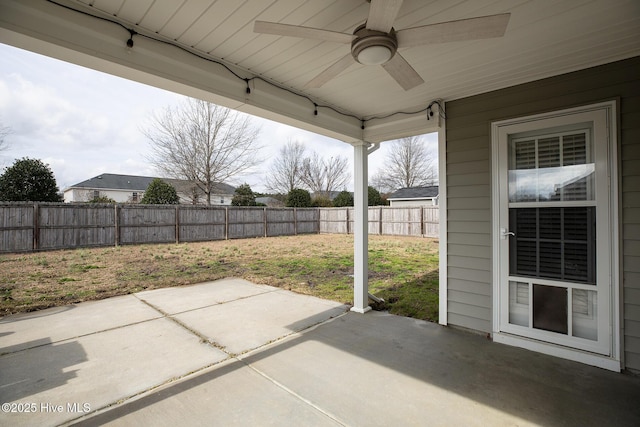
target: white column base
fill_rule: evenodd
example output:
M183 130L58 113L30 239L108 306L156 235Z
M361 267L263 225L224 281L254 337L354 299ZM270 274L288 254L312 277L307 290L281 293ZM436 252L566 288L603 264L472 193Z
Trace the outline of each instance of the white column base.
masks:
M367 306L363 308L359 308L354 306L354 307L351 308L350 311L362 314L366 313L372 310L373 309L369 306Z

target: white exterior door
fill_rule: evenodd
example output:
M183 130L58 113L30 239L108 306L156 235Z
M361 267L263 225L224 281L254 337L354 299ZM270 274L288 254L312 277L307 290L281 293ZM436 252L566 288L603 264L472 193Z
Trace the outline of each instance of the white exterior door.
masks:
M615 230L612 219L612 183L611 104L597 106L493 124L494 140L494 247L495 287L494 332L524 339L531 343L543 343L565 349L572 349L615 358L612 333L615 322L613 266L615 242Z

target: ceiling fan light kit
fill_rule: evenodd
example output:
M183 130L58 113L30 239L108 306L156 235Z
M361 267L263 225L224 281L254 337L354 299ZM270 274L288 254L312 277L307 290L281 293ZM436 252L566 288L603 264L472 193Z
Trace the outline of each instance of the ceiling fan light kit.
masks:
M392 28L391 33L385 33L378 31L368 30L364 24L356 29L354 33L356 37L353 41L351 47L352 57L359 63L365 65L381 65L389 61L395 55L397 48L397 41L395 37L395 33Z
M383 64L387 62L391 59L392 55L392 51L385 46L375 45L365 47L358 51L357 55L355 58L358 62L364 65L379 65Z

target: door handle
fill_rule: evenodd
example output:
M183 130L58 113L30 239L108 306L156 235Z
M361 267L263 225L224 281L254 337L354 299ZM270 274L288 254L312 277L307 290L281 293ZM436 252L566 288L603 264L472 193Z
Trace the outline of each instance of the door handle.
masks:
M501 234L501 238L502 240L506 240L508 236L514 236L515 238L515 234L514 232L510 232L505 228L501 228L500 230Z

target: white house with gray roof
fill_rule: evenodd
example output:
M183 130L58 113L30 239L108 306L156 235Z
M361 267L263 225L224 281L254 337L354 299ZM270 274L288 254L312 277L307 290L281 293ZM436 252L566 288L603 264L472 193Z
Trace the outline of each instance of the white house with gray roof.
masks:
M155 177L113 174L105 173L71 186L64 190L64 201L68 203L88 202L98 197L107 197L119 203L139 203L150 183ZM172 185L176 190L182 204L206 204L206 198L204 193L187 180L161 178L166 182ZM211 197L211 205L230 205L236 188L226 184L217 184Z
M418 206L438 206L439 186L427 186L425 187L414 187L402 188L391 194L388 198L391 207Z

